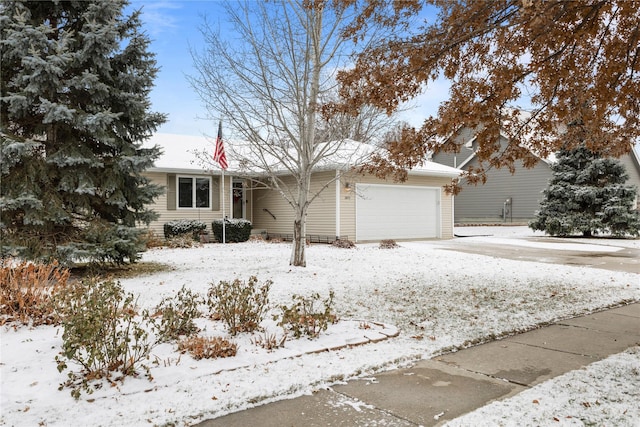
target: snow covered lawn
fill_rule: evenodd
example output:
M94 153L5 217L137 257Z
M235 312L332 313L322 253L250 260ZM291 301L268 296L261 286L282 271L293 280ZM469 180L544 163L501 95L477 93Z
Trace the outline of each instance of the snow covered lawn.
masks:
M403 242L395 249L380 249L377 244L362 244L353 249L341 249L326 245L308 246L306 269L289 267L290 245L269 243L213 244L191 249L155 249L144 254L143 260L170 264L171 271L121 281L126 290L139 295L139 306L151 308L167 296L173 295L184 285L204 295L212 283L257 275L259 281L272 280L270 300L273 305L290 304L292 294L308 296L317 291L325 298L332 289L335 293L335 310L342 320L316 340L287 341L284 348L270 353L250 343L250 336L238 337L239 355L232 359L196 360L166 344L154 349L153 380L128 378L116 387L106 387L75 402L67 389L58 392L58 385L66 381L66 373L58 373L54 359L62 347L61 330L54 327L2 329L0 376L2 382L0 423L10 426L37 425L162 425L166 423L186 425L266 402L308 393L317 388L363 374L369 374L411 364L420 358L429 358L446 351L625 302L640 301L640 281L637 274L612 272L590 268L507 260L440 249L437 241ZM523 246L533 233L525 227L483 230ZM397 332L398 336L375 342L335 349L341 345L379 339ZM640 241L610 241L605 244L615 247L618 242L640 248ZM222 334L214 325L204 322L205 334ZM640 362L638 350L622 357Z

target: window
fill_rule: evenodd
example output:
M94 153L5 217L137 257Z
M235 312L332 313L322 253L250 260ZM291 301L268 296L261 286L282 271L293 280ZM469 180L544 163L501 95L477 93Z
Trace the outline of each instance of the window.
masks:
M211 208L211 178L184 177L178 177L178 208Z

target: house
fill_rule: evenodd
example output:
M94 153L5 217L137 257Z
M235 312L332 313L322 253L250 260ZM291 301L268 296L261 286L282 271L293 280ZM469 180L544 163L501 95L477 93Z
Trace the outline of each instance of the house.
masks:
M453 238L453 198L442 188L460 174L461 170L431 162L409 172L408 180L402 184L345 171L350 166L336 162L327 162L312 175L312 193L326 186L317 199L310 205L307 218L307 234L312 241L332 241L339 238L360 242L366 241L439 238ZM254 231L285 237L293 233L294 211L277 190L253 184L254 180L243 178L234 173L234 159L229 155L230 167L222 177L221 170L207 170L197 162L196 153L213 153L214 143L203 137L165 134L157 134L145 143L145 146L160 145L164 150L163 156L145 173L152 181L165 187L166 193L158 198L152 207L159 215L159 219L150 225L151 229L162 236L164 223L178 219L195 219L203 221L210 227L213 220L224 217L248 219L252 222ZM293 179L283 175L283 181L293 183ZM351 145L362 144L351 141Z
M553 162L554 158L541 158L534 168L524 168L521 162L516 163L516 171L513 175L507 168L493 169L487 170L487 183L475 185L462 183L462 190L454 199L454 223L459 224L482 223L526 223L533 218L543 197L542 192L547 186L552 174L550 166ZM431 158L434 162L465 170L479 164L475 153L477 147L473 131L469 129L463 129L456 136L461 146L459 153L436 152ZM637 149L620 158L629 175L628 183L637 186L640 193L640 156ZM508 141L507 136L501 133L500 144L505 147Z

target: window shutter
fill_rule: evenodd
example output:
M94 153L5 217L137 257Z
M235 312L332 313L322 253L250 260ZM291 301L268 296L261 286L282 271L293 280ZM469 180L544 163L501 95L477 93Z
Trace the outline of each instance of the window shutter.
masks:
M166 196L167 204L167 210L176 210L176 174L167 174L167 198Z
M221 201L220 194L220 177L212 177L211 182L211 187L212 185L211 191L212 195L211 200L211 210L216 211L220 211L220 204L221 206L220 199Z

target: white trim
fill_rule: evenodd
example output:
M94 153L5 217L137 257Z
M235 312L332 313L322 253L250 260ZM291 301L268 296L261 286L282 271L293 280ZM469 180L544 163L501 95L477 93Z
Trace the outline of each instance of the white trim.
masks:
M335 236L340 238L341 220L340 218L341 214L341 175L339 171L336 171L336 179L335 184L336 199L335 204L336 208L335 215L335 221L336 227Z
M175 181L176 189L176 210L186 210L205 209L212 210L212 176L194 175L175 175L176 183ZM180 206L180 178L188 178L192 180L192 207L184 207ZM209 200L208 206L195 206L196 200L197 202L195 179L207 179L209 184L208 186Z

